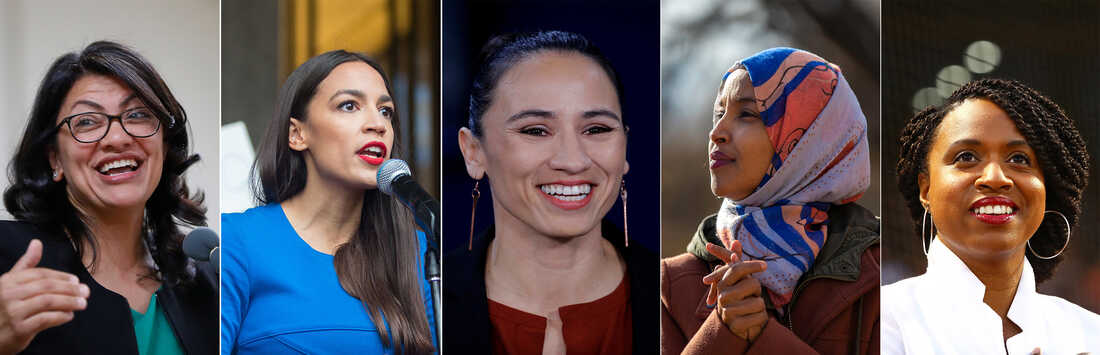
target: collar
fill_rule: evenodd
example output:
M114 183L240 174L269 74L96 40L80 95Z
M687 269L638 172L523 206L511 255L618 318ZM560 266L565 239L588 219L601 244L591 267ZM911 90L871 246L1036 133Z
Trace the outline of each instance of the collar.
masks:
M985 286L961 259L937 238L932 241L928 256L928 265L926 274L931 277L933 283L928 286L935 289L931 294L956 300L960 299L964 302L953 302L961 306L967 304L972 305L976 303L986 307L978 309L993 311L984 302L984 296ZM1008 318L1024 331L1013 338L1023 336L1038 335L1041 339L1046 337L1042 334L1035 334L1035 332L1045 332L1045 328L1037 326L1045 323L1041 314L1041 306L1036 304L1040 299L1036 289L1036 284L1033 269L1026 257L1022 260L1023 268L1016 292L1007 314ZM942 292L946 290L951 292Z

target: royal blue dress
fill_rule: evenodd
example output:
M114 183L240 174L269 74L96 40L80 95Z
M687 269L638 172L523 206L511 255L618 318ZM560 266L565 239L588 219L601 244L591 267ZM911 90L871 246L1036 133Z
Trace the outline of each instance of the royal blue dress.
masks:
M339 283L333 262L333 256L316 251L297 235L279 204L271 204L250 209L242 213L222 214L221 333L221 350L223 354L270 354L293 353L324 354L393 354L393 349L384 347L375 324L370 319L361 301L348 294ZM422 259L417 270L421 280L421 292L433 338L433 344L438 344L435 338L433 311L428 283L423 280ZM425 234L417 232L421 260L426 249Z

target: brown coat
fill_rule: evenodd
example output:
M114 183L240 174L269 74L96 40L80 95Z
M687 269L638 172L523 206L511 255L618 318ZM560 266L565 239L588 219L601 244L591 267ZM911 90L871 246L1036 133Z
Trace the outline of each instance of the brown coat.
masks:
M717 260L698 253L698 244L717 239L714 232L714 216L709 217L701 224L687 254L661 260L662 339L662 354L849 354L879 354L879 284L880 256L878 242L879 221L868 211L854 204L834 206L829 212L828 239L812 268L801 278L789 307L791 319L781 319L769 304L769 319L759 337L752 344L733 334L706 303L707 286L700 281L717 265ZM858 333L858 351L853 348Z

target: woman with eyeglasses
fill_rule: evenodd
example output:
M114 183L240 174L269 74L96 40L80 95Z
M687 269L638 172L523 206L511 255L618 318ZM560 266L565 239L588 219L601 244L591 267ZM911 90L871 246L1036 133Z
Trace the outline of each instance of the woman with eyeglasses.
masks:
M870 185L870 169L866 119L840 68L809 52L788 48L772 48L739 61L721 77L708 144L711 191L723 201L718 213L705 218L687 247L688 253L662 260L662 349L665 354L758 353L809 354L878 353L879 257L878 244L879 222L871 212L855 203Z
M18 221L0 221L0 320L0 353L191 354L212 354L217 352L218 293L212 264L191 262L182 252L180 225L198 226L206 224L201 194L192 194L182 174L199 158L190 152L186 113L152 65L133 50L116 43L101 41L89 45L80 52L63 55L49 68L36 95L30 117L10 167L11 186L4 192L4 206Z

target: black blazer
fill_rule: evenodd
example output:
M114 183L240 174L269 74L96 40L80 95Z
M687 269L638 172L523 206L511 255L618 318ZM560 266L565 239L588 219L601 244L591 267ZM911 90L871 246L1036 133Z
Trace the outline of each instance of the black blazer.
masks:
M495 229L491 227L476 238L472 252L462 248L447 253L444 258L443 289L443 350L452 354L489 354L491 350L490 334L491 328L488 312L488 302L484 275L487 250ZM622 229L605 220L601 226L602 235L614 246L626 261L630 282L633 354L657 354L659 350L660 323L659 314L660 307L659 292L659 260L656 254L636 244L628 248L624 247Z
M73 320L59 326L47 329L37 334L23 353L32 354L138 354L137 342L129 304L125 298L101 286L93 279L77 256L67 236L43 235L32 224L12 221L0 221L0 270L6 273L25 252L31 239L39 239L43 244L43 254L38 266L75 274L81 282L89 286L90 292L86 309L75 313ZM217 277L209 263L198 263L196 267L195 283L189 286L164 284L161 290L157 291L158 307L163 307L167 319L186 354L218 354L219 316Z

